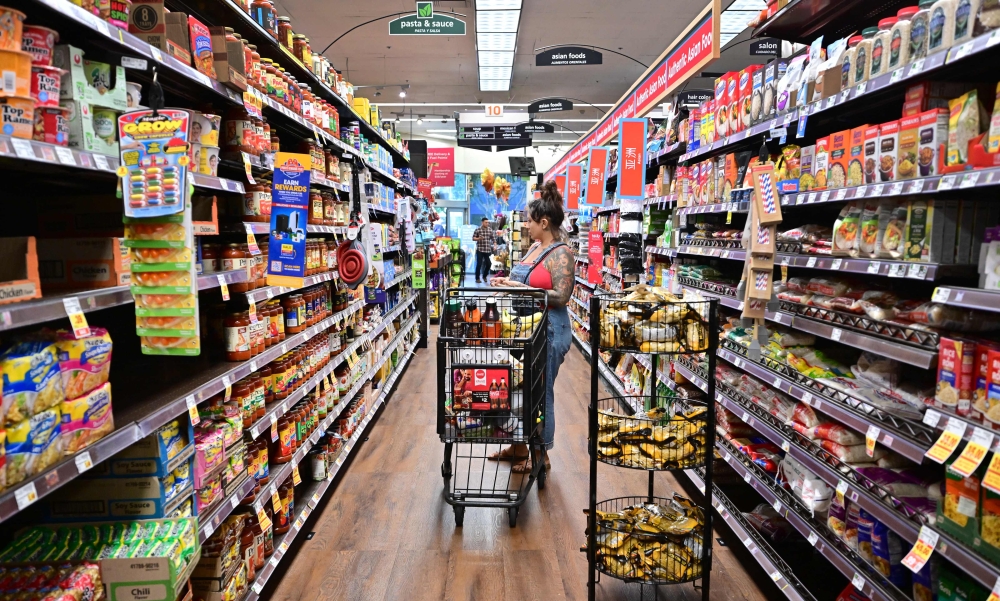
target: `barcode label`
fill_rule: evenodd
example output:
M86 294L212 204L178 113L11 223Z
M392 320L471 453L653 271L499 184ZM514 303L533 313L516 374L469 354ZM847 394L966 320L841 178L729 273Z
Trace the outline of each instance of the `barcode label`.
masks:
M4 93L8 95L13 95L16 91L16 71L3 70L2 75L2 88Z

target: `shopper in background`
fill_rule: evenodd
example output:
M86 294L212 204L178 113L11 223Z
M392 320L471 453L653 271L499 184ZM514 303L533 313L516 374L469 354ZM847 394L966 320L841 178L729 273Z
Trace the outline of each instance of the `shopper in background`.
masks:
M442 220L439 219L433 226L433 232L436 237L443 237L447 234Z
M550 181L542 187L540 198L530 201L526 211L529 234L534 243L520 262L514 264L510 276L494 278L490 283L495 286L539 288L547 291L548 313L546 384L546 394L543 424L543 440L546 451L553 447L555 426L554 409L554 382L571 342L571 332L567 307L575 285L575 255L564 241L563 222L565 218L562 198L555 183ZM516 473L530 473L532 466L527 447L523 444L511 446L491 456L492 460L510 460L519 462L511 469ZM545 454L546 470L551 466Z
M495 247L495 234L489 222L488 218L483 217L481 227L476 230L473 235L473 239L477 244L475 273L477 284L488 280L489 273L491 262L490 256L493 252Z

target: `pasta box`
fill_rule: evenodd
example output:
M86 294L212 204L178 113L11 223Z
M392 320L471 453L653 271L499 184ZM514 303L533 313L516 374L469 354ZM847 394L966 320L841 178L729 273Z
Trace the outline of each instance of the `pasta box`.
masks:
M867 124L850 130L849 154L846 185L849 187L859 186L864 183L864 162L865 138L868 128Z
M833 133L829 137L829 163L827 183L827 188L830 189L842 188L846 186L848 165L850 157L849 152L851 130L845 130Z
M816 185L816 179L814 173L814 167L815 153L816 149L815 145L801 147L800 156L800 164L799 191L808 191L814 189Z
M917 153L919 145L920 114L899 119L896 170L896 180L912 179L917 175Z
M740 71L739 86L740 104L739 112L741 123L741 130L749 128L752 124L752 117L754 76L756 72L763 69L765 65L750 65ZM763 99L758 98L758 103Z
M964 477L949 468L960 455L960 450L956 450L946 463L945 476L945 494L937 502L935 526L960 541L972 546L978 537L981 497L981 481L987 467L985 462L969 477Z

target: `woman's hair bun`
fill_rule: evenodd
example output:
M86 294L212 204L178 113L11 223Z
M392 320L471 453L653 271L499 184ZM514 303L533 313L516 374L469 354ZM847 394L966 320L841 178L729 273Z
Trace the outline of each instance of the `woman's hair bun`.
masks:
M558 187L555 182L550 180L542 185L540 192L540 198L531 200L528 204L527 208L532 220L539 222L543 218L548 218L549 222L549 226L552 231L558 233L565 218L565 214L563 208L563 199Z

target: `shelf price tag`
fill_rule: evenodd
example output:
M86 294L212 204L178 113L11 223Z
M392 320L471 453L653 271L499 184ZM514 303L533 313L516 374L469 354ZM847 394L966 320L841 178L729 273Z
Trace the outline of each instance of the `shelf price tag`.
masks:
M866 452L869 457L874 457L875 446L881 429L874 425L869 425L866 434Z
M66 313L70 320L74 336L77 339L88 337L91 335L91 331L81 307L79 298L75 297L68 297L63 299L63 303Z
M292 475L293 485L296 486L301 483L301 478L297 464L293 464L292 471Z
M863 576L857 573L855 573L852 579L852 584L859 592L863 592L866 582Z
M11 142L14 148L15 153L17 157L25 159L35 159L36 157L32 145L30 141L18 138L11 138Z
M193 395L188 395L185 400L190 419L193 426L200 423L200 416L198 410L196 401Z
M222 381L223 385L225 389L224 402L229 402L231 398L232 389L231 382L229 376L223 376Z
M941 303L945 303L949 301L951 290L948 288L936 287L932 295L932 302Z
M256 512L261 528L265 531L271 527L271 521L268 517L264 508L262 504L256 507Z
M1000 453L994 452L986 473L982 481L982 485L988 489L1000 495Z
M955 418L949 418L947 425L941 435L935 443L925 454L925 456L940 464L944 463L953 453L962 439L967 429L967 424L959 419Z
M276 415L272 413L270 417L271 421L271 426L270 430L271 442L277 442L279 435L277 425L277 419Z
M998 577L996 582L989 596L986 601L1000 601L1000 577ZM994 36L991 36L991 41ZM996 33L1000 30L993 32ZM997 37L1000 39L1000 36Z
M247 237L247 241L249 248L250 253L255 256L260 253L251 224L245 222L245 229Z
M953 188L957 176L953 174L942 176L938 186L938 191L949 190Z
M100 169L106 171L111 169L107 161L107 157L100 153L94 153L93 158L95 165Z
M815 531L811 531L807 539L810 544L811 545L815 547L819 539L818 535Z
M248 297L249 311L249 316L252 323L257 323L258 318L255 300L251 297Z
M833 328L831 334L830 338L835 341L840 341L842 334L842 330L838 328Z
M959 456L949 468L965 477L970 477L978 468L984 459L993 442L994 436L992 433L982 428L975 427L969 441Z
M241 152L242 157L245 171L246 178L250 184L256 184L252 174L252 167L250 159L250 155L246 152Z
M836 495L837 501L842 507L846 507L845 500L845 496L848 490L849 486L848 482L844 480L840 480L836 488Z
M221 274L217 275L217 280L219 284L222 296L223 301L230 301L230 296L228 286L225 280L225 276Z
M87 471L93 467L93 462L89 451L83 451L75 456L74 459L79 475Z
M932 428L935 428L939 422L941 417L940 413L932 409L928 409L925 413L922 422Z
M918 573L929 560L936 546L939 539L939 534L925 525L921 527L917 540L913 547L901 562L914 573Z
M282 508L282 503L279 495L277 489L272 487L271 496L272 506L275 512L280 512Z
M76 166L77 164L72 150L65 147L57 146L55 148L55 153L60 163L65 165Z
M38 494L34 482L29 482L15 491L15 499L19 511L22 511L26 508L38 500Z

